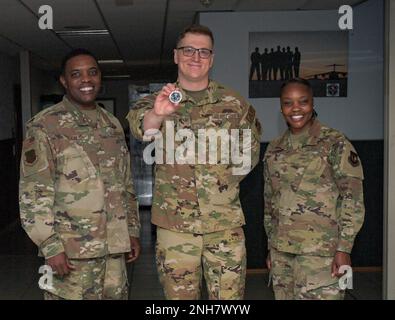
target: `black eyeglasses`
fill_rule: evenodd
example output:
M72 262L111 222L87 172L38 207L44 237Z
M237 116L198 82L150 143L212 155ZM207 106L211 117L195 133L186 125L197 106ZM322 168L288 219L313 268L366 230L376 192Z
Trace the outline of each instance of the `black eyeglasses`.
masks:
M194 52L198 51L199 57L203 59L206 59L210 57L213 51L209 49L205 48L201 48L199 49L192 47L188 46L184 46L182 47L178 47L177 50L182 50L183 55L187 57L191 57L196 53Z

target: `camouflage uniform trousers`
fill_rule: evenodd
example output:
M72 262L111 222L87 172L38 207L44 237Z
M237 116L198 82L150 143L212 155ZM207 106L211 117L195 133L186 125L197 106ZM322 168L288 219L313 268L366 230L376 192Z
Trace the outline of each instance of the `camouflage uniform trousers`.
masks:
M242 227L205 234L193 234L176 232L157 227L156 259L159 276L166 298L172 300L195 300L200 298L202 275L203 270L210 300L236 300L243 299L245 286L246 262L245 236Z
M113 254L105 257L86 259L70 259L70 262L75 266L76 270L71 271L68 275L61 277L53 275L53 290L44 291L44 300L60 300L64 299L73 300L99 300L103 299L114 300L128 300L128 284L125 258L124 254Z
M339 278L331 276L331 265L334 257L329 257L293 254L279 251L273 248L270 251L272 266L271 275L273 283L273 288L276 300L343 300L345 292L339 288Z

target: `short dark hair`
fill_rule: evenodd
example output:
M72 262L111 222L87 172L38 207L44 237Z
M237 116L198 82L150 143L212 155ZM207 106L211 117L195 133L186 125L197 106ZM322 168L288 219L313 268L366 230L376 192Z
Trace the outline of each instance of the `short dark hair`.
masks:
M293 84L300 84L306 86L310 91L313 97L313 89L309 81L303 78L293 78L286 81L281 85L280 92L280 96L282 95L284 90L288 85Z
M83 48L76 48L71 51L64 56L61 63L61 75L64 75L67 62L71 59L77 56L84 55L86 55L92 57L96 62L99 67L99 65L98 60L94 54L88 50Z
M313 89L309 81L303 78L293 78L286 81L281 85L280 92L280 98L287 86L293 84L298 84L303 85L307 87L311 93L312 97L314 97L314 94ZM313 110L313 118L315 118L319 115L318 114L314 108Z
M199 34L208 36L209 37L210 37L213 47L214 45L214 39L212 31L207 27L203 25L196 24L192 24L184 29L179 35L177 39L176 46L177 47L182 39L184 38L187 33Z

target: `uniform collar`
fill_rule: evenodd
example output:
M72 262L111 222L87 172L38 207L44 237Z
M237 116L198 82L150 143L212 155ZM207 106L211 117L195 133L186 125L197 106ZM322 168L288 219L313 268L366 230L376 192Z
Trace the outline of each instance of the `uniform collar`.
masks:
M304 146L312 145L313 146L318 144L318 141L321 133L321 129L322 125L318 119L314 119L312 124L308 131L309 138L307 140L303 145ZM290 141L290 137L291 131L288 129L280 138L275 146L274 146L276 149L287 150L291 148Z
M68 99L66 95L63 98L63 103L67 112L71 113L74 119L79 126L92 126L92 124L85 115L81 112L80 108ZM95 104L98 112L98 116L97 121L98 127L115 127L112 123L109 118L102 109L96 102Z

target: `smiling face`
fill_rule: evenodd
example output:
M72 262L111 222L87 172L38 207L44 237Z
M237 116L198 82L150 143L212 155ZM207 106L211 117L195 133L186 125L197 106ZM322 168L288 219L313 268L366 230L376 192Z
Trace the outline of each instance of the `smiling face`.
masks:
M285 120L288 124L290 129L293 134L297 134L303 131L303 129L310 126L313 120L313 97L311 89L305 85L298 83L292 83L287 85L283 88L280 100L281 102L281 109Z
M214 55L212 54L206 59L200 58L198 51L195 51L194 56L188 57L183 54L183 50L174 49L174 61L178 66L178 78L182 87L193 91L205 89L208 85L209 73L210 68L212 67ZM213 45L209 36L203 34L193 33L187 33L178 44L177 48L184 47L192 47L198 49L204 48L212 50Z
M87 109L95 109L95 101L100 89L101 83L101 74L98 66L94 58L88 55L78 55L68 60L65 67L64 75L61 75L60 80L64 88L65 88L68 99L82 108Z

